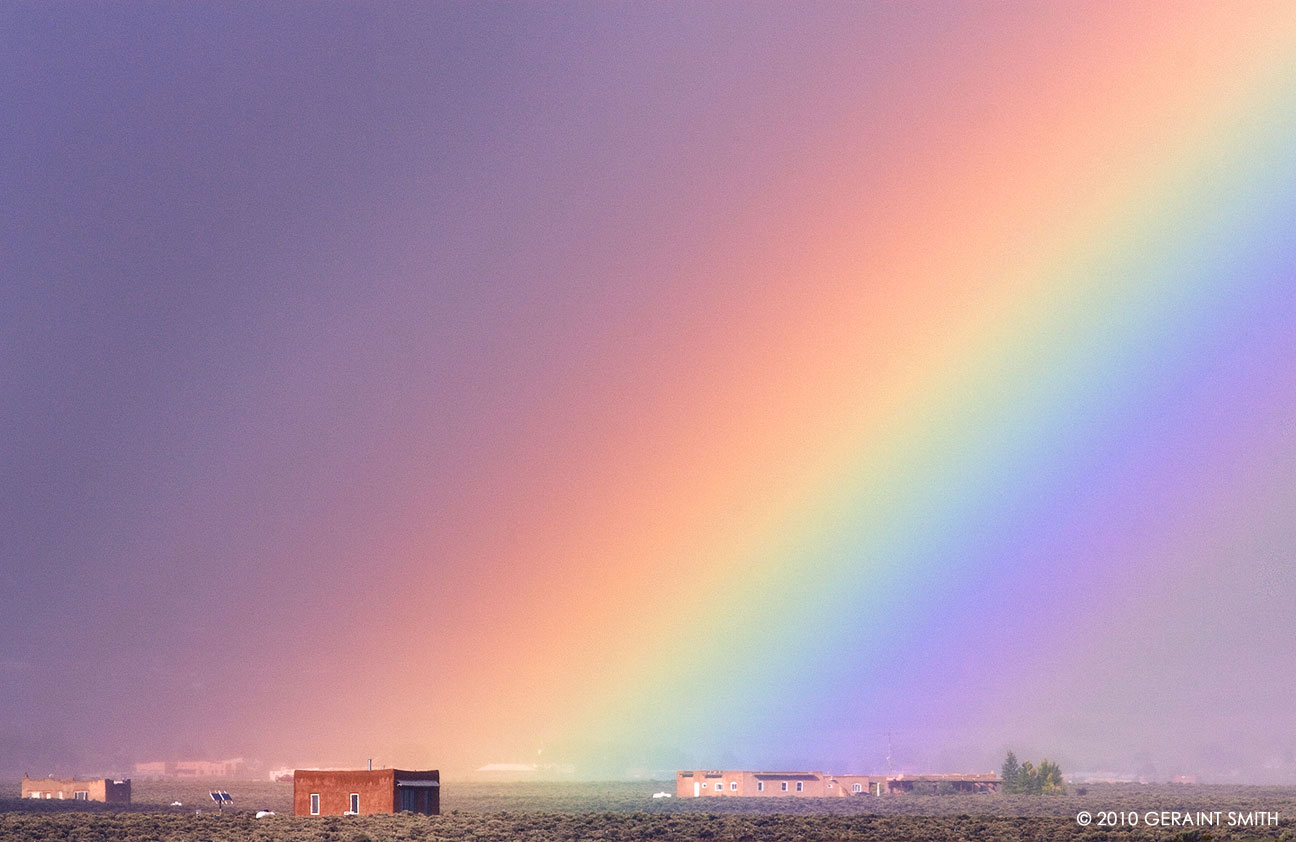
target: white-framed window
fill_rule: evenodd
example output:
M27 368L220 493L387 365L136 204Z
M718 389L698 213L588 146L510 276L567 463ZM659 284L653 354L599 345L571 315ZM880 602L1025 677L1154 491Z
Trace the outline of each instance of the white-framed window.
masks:
M802 792L804 788L804 783L800 781L796 782L796 792Z
M862 786L859 782L852 785L852 793L862 793Z
M359 793L350 793L350 812L358 814L359 812Z
M310 796L310 815L320 815L320 795L316 793L312 793Z
M78 800L89 801L89 791L74 791L73 796L74 800Z
M730 781L730 791L738 791L738 781Z
M757 792L763 792L764 788L764 781L757 781Z
M830 789L833 787L833 783L831 782L827 782L826 785L826 787Z
M781 781L781 791L786 792L789 788L787 781Z
M716 791L723 791L723 782L716 781L714 787Z
M29 793L29 798L40 799L42 796L40 791L33 791Z
M47 791L43 793L43 799L53 799L53 791Z

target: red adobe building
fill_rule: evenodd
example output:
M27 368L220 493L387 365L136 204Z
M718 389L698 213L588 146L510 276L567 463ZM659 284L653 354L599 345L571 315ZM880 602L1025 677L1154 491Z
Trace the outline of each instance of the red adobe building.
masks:
M747 771L725 770L685 770L677 772L676 797L771 797L816 798L882 794L877 785L886 779L879 776L857 775L834 775L816 771Z
M126 805L131 804L131 780L31 778L24 774L21 783L21 797L25 799L31 798L42 799L63 799L104 802L111 804Z
M294 770L293 814L299 816L391 813L407 811L429 815L439 815L439 770L416 771L382 769L372 770Z

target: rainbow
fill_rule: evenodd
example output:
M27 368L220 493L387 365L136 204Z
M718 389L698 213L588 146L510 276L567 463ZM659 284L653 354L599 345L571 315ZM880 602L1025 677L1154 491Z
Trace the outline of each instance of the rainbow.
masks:
M428 723L420 753L394 746L390 762L420 762L430 754L471 763L555 756L587 769L802 765L883 772L885 733L894 730L911 766L995 762L1014 737L1034 756L1064 742L1076 763L1101 763L1134 734L1139 687L1174 688L1156 667L1175 634L1209 648L1191 629L1227 563L1253 575L1267 564L1258 546L1282 536L1296 450L1290 427L1296 391L1296 6L1193 3L1181 6L1078 4L1009 15L987 10L967 27L896 21L893 29L844 32L825 52L888 48L887 59L837 83L836 112L726 199L736 209L668 257L637 257L633 235L609 252L632 268L604 326L590 327L514 413L483 434L474 481L407 500L397 533L401 588L384 596L390 626L366 632L375 652L391 629L428 621L436 628L436 668L409 668L411 648L376 656L393 702L379 720ZM1159 701L1186 725L1210 697ZM1183 693L1224 694L1223 685L1195 683Z

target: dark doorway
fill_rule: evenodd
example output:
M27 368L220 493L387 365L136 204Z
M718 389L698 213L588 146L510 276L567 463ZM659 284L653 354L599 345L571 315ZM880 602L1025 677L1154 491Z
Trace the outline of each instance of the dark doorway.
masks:
M413 787L401 786L399 790L399 810L429 815L436 815L439 811L434 787Z

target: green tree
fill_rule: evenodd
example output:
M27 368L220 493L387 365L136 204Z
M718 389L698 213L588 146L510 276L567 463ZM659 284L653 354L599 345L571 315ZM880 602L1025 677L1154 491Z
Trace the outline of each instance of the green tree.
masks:
M1031 761L1025 761L1020 768L1016 780L1016 784L1013 791L1018 793L1027 794L1033 794L1039 792L1038 772Z
M1040 791L1049 794L1058 794L1065 793L1065 786L1059 766L1045 758L1041 762L1038 772Z
M1005 792L1015 792L1020 767L1014 752L1010 750L1001 768L1002 787Z
M1001 768L1002 787L1004 792L1016 794L1054 794L1067 792L1059 765L1047 759L1042 760L1037 768L1029 760L1019 764L1015 754L1010 751Z

